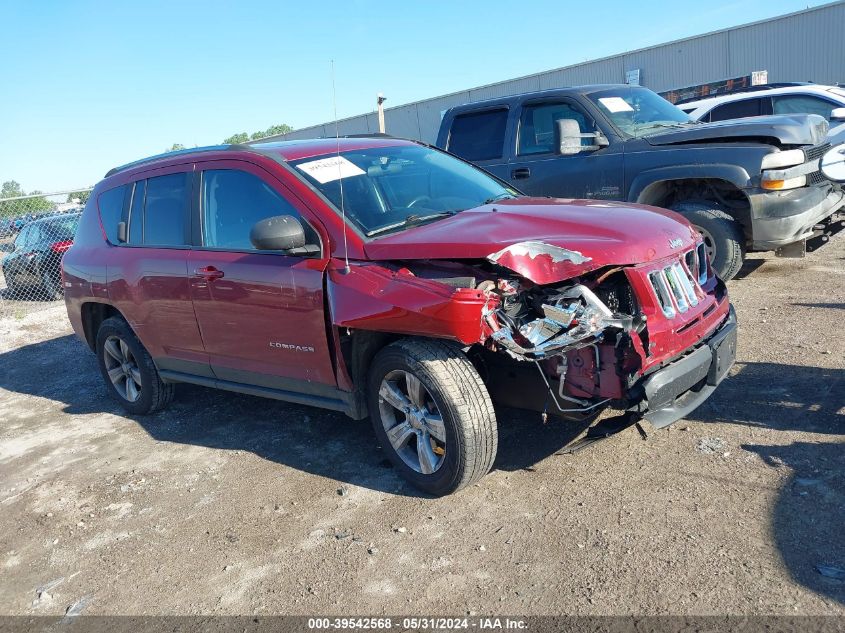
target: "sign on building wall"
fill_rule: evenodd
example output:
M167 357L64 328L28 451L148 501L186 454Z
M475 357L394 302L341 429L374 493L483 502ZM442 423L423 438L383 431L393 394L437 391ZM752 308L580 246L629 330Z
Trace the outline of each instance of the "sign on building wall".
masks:
M753 71L751 75L751 85L754 86L760 85L764 85L768 83L767 70L761 71Z
M625 72L625 78L626 84L636 86L640 86L641 74L641 69L632 69Z

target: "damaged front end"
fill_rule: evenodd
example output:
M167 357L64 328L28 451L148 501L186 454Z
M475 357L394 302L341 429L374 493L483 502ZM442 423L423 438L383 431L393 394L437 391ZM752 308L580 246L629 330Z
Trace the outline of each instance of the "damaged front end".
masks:
M450 338L461 343L481 374L495 403L575 419L590 417L610 406L647 418L650 411L676 406L681 396L690 391L696 407L709 394L704 387L715 381L709 367L683 365L683 377L676 376L681 358L696 356L696 362L712 352L692 354L727 321L728 305L724 289L709 269L703 249L690 245L686 251L644 264L620 266L594 261L578 252L537 241L517 243L489 255L485 260L414 260L354 266L348 275L330 274L330 296L335 323L351 335L354 331L367 330L399 335L418 335ZM663 415L655 426L666 426L688 409L681 407L676 415ZM653 285L661 274L668 274L669 285ZM662 300L678 306L671 319ZM354 287L367 301L353 301L350 293ZM730 366L734 359L723 355L722 365ZM721 369L716 383L725 375Z

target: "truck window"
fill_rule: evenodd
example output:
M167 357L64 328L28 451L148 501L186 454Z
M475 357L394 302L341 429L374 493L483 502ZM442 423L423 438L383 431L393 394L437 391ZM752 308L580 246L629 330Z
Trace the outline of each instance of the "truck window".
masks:
M451 152L467 160L472 161L498 159L502 157L503 153L505 132L508 113L507 109L496 109L465 114L456 116L452 123L447 148Z
M556 121L562 119L573 119L577 121L582 134L596 132L596 127L592 120L578 108L568 103L545 103L524 106L520 120L518 154L524 155L554 152ZM591 145L591 139L584 138L581 145Z
M722 105L718 106L711 111L709 120L712 122L748 117L759 116L769 112L763 112L762 107L763 99L757 98L729 102Z

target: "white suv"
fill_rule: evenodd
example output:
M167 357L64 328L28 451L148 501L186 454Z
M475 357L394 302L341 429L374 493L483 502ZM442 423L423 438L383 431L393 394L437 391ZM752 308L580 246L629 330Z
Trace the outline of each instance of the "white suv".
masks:
M831 126L828 136L829 141L834 145L845 142L845 87L810 84L797 84L784 86L756 87L746 90L692 101L680 102L675 104L697 121L710 122L773 114L819 114L829 121Z

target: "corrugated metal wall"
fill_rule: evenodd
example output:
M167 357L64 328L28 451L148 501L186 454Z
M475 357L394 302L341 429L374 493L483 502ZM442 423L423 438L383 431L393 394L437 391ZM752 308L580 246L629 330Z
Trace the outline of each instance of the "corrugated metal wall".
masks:
M392 135L417 139L430 143L435 142L443 111L455 105L525 92L568 86L603 83L624 83L626 70L641 69L641 84L659 92L746 75L757 70L768 70L768 82L809 81L830 84L845 81L845 0L835 3L759 22L610 57L463 91L384 110L386 131ZM370 113L338 121L339 134L373 133L378 130L376 113ZM335 131L333 122L304 128L272 139L279 140L333 136Z

